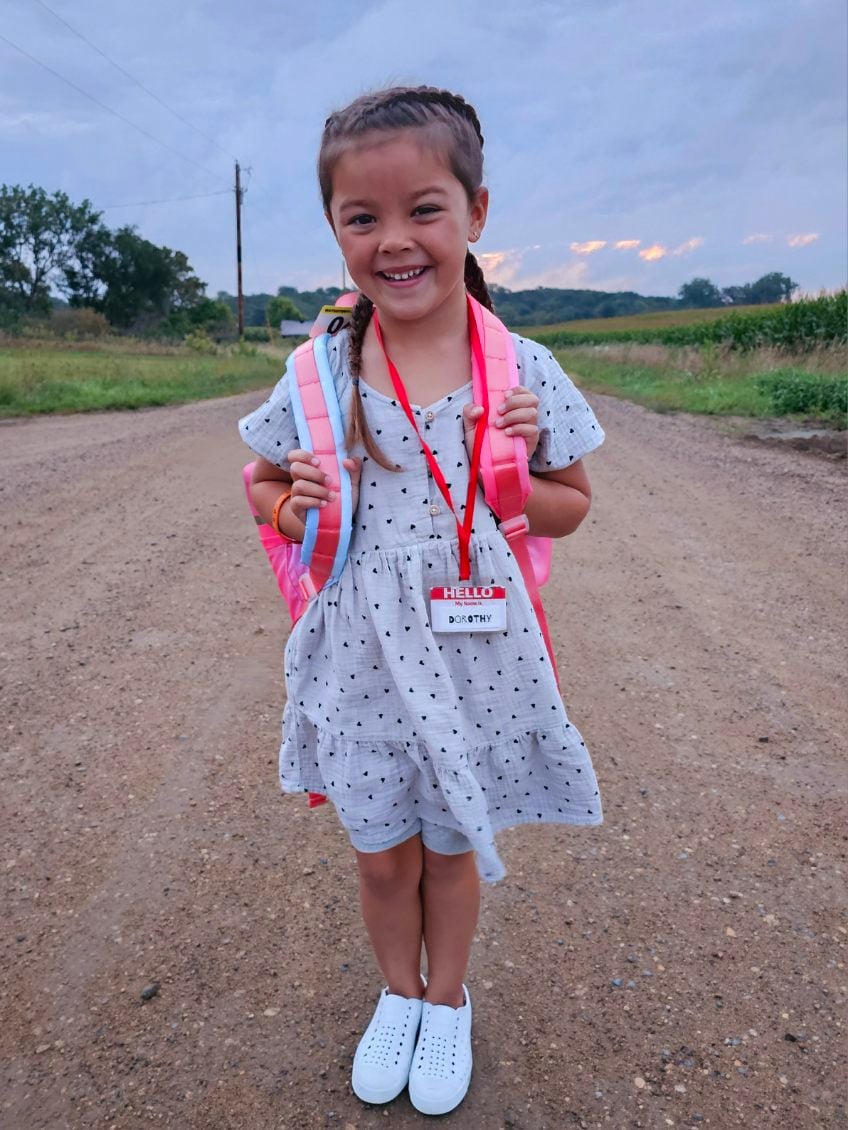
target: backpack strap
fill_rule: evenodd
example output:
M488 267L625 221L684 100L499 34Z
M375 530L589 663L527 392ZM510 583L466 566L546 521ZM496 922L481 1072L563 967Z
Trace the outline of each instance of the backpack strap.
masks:
M496 426L499 415L497 410L508 388L520 385L512 335L500 320L469 294L468 299L475 323L485 366L487 390L482 387L483 376L479 363L472 365L474 400L476 404L488 404L488 419L483 441L481 471L486 502L499 519L499 526L519 566L545 642L558 684L557 667L535 572L526 539L529 523L524 510L532 488L526 444L523 438L510 436Z
M344 425L328 355L329 334L322 334L297 347L287 365L292 403L299 441L302 447L320 457L323 470L330 475L329 489L336 491L336 498L320 509L312 508L307 511L305 532L301 552L301 562L309 568L299 582L305 599L313 598L323 587L338 582L348 553L352 524L352 493L350 475L342 463L344 448Z

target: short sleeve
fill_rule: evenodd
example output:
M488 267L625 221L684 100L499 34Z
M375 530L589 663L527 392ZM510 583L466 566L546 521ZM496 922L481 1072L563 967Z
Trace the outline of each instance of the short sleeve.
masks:
M289 471L289 464L286 458L288 452L298 446L297 430L292 408L288 377L287 373L277 383L268 399L260 407L239 420L239 431L243 440L253 452L284 470Z
M605 435L592 409L582 394L556 361L549 349L529 339L513 335L519 372L519 382L539 396L538 423L540 430L539 442L529 464L531 472L544 472L562 469L579 460L596 448L604 441Z

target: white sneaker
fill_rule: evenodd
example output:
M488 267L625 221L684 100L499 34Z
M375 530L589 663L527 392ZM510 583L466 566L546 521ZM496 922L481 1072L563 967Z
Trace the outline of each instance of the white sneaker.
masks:
M422 1000L389 993L387 985L381 993L375 1012L355 1052L352 1074L352 1086L356 1095L365 1102L377 1104L390 1102L406 1087L423 1005Z
M412 1104L419 1112L434 1115L447 1113L459 1105L468 1090L472 1069L471 1027L472 1013L470 998L467 987L463 985L465 1003L459 1008L423 1002L420 1028L409 1076L409 1093Z

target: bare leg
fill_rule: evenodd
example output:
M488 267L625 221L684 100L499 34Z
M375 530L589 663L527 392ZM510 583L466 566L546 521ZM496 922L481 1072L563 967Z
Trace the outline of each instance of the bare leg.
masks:
M423 987L420 972L422 936L422 910L420 888L422 869L422 845L420 835L416 835L396 846L381 852L371 853L356 852L360 881L360 899L363 916L377 961L386 980L389 992L409 998L423 996Z
M445 1004L455 1008L461 1007L464 1001L462 988L479 913L480 897L480 882L473 851L452 855L438 854L423 846L424 864L422 882L423 926L428 965L428 984L423 998L433 1004Z

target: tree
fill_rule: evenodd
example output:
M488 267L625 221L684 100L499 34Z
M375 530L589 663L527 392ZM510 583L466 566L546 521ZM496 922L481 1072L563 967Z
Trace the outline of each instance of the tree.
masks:
M682 285L679 290L678 297L681 305L694 308L714 307L722 305L722 293L718 287L707 278L697 277Z
M750 302L758 304L785 302L790 301L793 292L799 288L799 284L780 272L772 272L763 276L755 282L749 285L750 295Z
M18 185L1 185L0 190L0 296L6 305L15 306L26 313L48 312L50 304L50 285L64 280L64 273L74 262L80 243L100 226L100 215L87 199L75 206L64 192L55 192L51 197L42 189L30 185L27 190Z
M751 295L751 284L745 284L738 286L733 286L722 288L723 301L727 304L732 305L745 305L753 302Z
M190 311L204 299L205 284L194 275L185 253L158 246L138 235L134 227L125 226L114 233L110 241L102 248L103 258L93 266L93 272L104 285L103 295L91 304L102 311L113 325L126 329L148 330L155 327L172 312Z
M281 321L286 320L303 321L304 317L301 311L290 297L279 294L270 298L267 303L265 313L266 322L269 327L279 328Z

